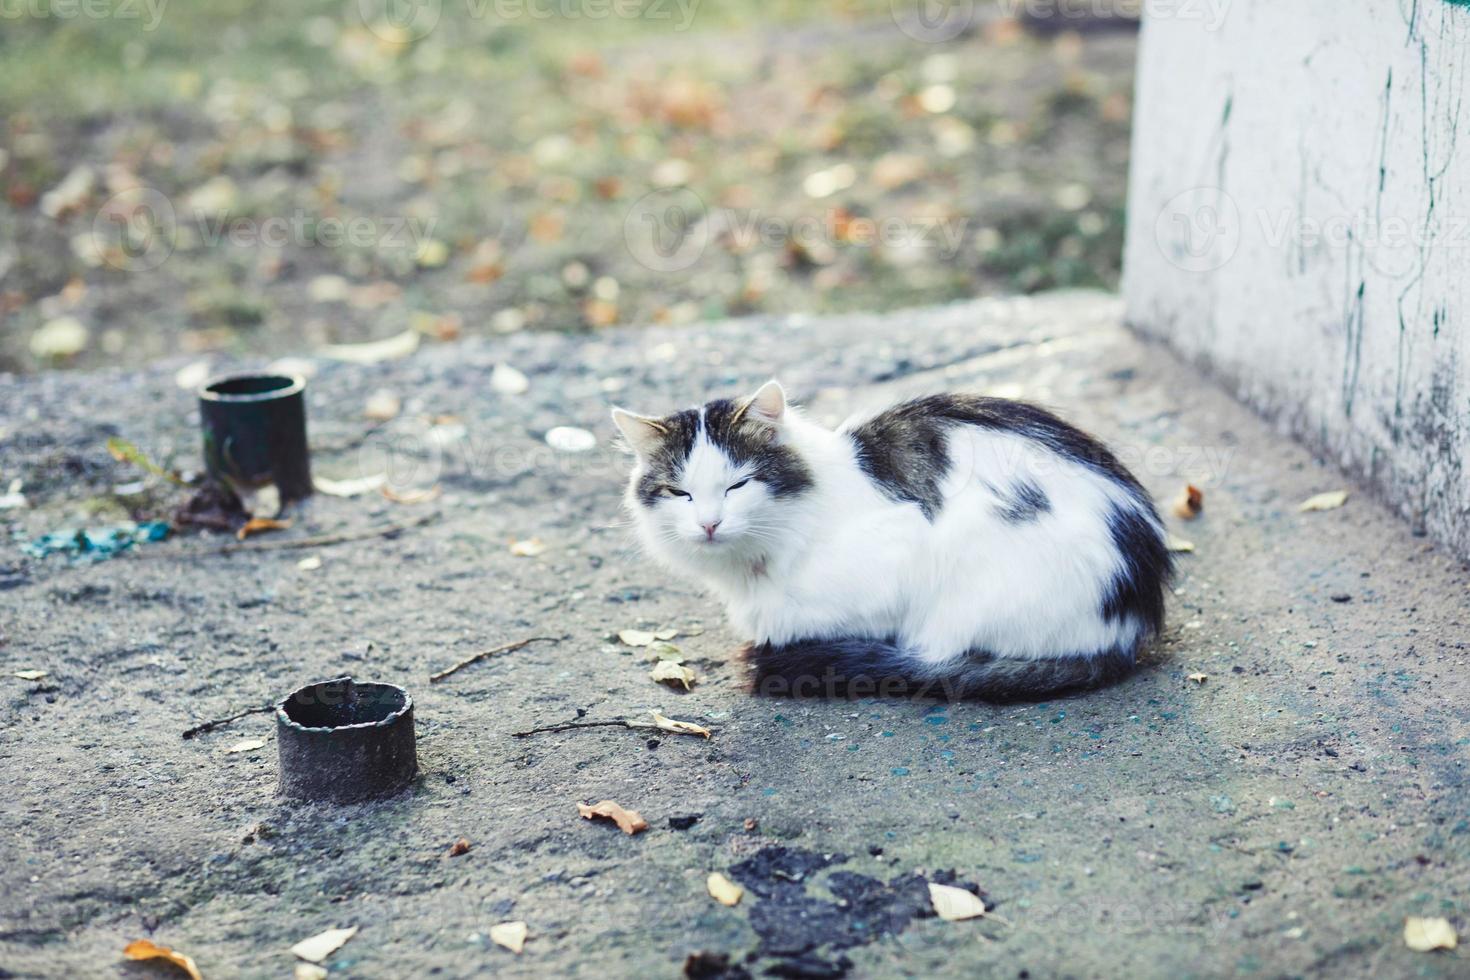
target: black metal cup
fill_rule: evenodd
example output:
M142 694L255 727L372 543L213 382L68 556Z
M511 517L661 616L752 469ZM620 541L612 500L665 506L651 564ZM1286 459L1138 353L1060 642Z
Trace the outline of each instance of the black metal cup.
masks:
M213 480L237 489L252 490L275 483L282 506L308 498L312 492L305 414L304 379L294 375L237 375L214 380L200 389L199 399L206 471Z
M280 794L291 798L346 803L391 796L407 788L418 773L412 699L404 689L390 684L354 682L351 677L342 677L302 687L278 703L276 710Z

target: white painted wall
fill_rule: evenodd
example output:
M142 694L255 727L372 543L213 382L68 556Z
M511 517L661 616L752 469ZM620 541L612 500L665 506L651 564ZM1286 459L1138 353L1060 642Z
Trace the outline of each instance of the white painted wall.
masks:
M1368 484L1419 527L1470 557L1470 311L1470 11L1452 0L1203 0L1166 4L1144 4L1123 292L1129 321L1214 372L1244 399Z

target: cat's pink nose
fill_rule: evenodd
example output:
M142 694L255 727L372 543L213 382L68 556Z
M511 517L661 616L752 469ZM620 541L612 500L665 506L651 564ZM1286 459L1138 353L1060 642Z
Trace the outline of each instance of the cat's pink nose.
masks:
M713 521L715 522L701 524L701 526L704 530L708 540L714 540L715 532L721 522L719 521Z

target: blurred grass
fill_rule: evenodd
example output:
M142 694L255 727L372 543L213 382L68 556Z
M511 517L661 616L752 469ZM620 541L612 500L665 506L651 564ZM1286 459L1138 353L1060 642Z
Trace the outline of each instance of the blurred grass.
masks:
M494 0L444 0L436 27L422 38L398 32L355 2L171 0L152 31L147 0L136 0L137 19L10 18L0 40L0 369L135 363L176 353L304 353L321 344L384 336L414 326L433 336L529 329L594 330L621 323L669 323L752 312L882 310L1003 291L1114 284L1121 248L1133 39L1129 34L1035 36L986 7L967 32L943 43L923 43L898 28L887 0L699 2L686 31L675 0L646 0L668 17L497 17ZM84 239L109 195L139 185L160 191L182 216L195 207L233 219L367 220L380 229L410 221L421 232L412 239L329 246L294 239L283 248L209 240L209 227L186 220L168 262L149 271L118 271L88 252ZM639 197L660 189L687 188L724 224L697 265L671 274L646 267L627 245L625 222ZM847 234L864 220L894 223L931 240L913 248L866 243ZM44 195L81 167L93 178L88 191L58 215L43 214ZM85 325L85 344L58 352L32 339L60 316ZM741 239L761 222L823 228L814 243ZM953 247L935 248L936 233L953 234ZM419 254L424 238L443 254Z

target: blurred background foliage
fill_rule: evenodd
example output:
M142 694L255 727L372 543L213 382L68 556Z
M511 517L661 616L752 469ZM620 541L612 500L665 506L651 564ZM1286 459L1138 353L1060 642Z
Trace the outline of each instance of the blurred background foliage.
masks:
M1116 284L1121 250L1135 24L1130 17L1015 17L1016 3L950 3L945 29L921 20L929 0L427 0L390 10L361 0L3 0L0 32L0 370L143 364L160 357L224 352L278 356L416 331L430 341L531 329L582 331L759 313L885 310L988 294ZM707 244L685 268L658 267L634 241L649 193L693 203ZM149 239L147 260L117 248L118 228ZM161 199L173 220L154 220Z

